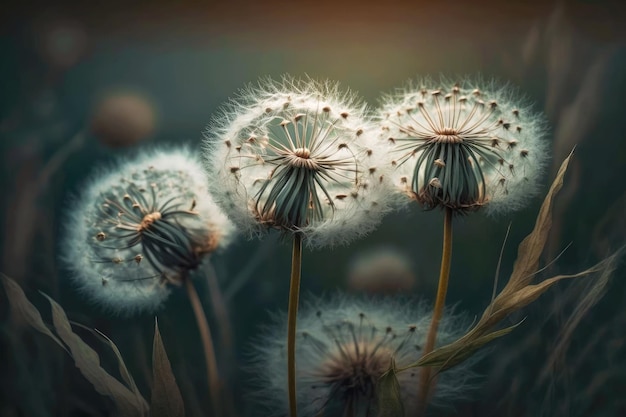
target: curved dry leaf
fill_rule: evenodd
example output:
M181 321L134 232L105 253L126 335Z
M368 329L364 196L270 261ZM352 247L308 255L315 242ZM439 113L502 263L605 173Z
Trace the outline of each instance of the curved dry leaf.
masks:
M135 393L141 400L145 401L141 395L132 376L128 370L126 366L120 351L112 340L103 333L97 329L92 329L84 325L72 321L71 324L78 326L90 332L104 343L108 345L113 351L116 357L118 364L118 368L121 376L124 381L133 393Z
M606 292L606 288L612 274L617 267L617 263L626 249L626 245L624 245L612 256L606 259L606 268L602 270L600 277L591 285L588 285L585 290L585 294L581 299L577 301L575 308L571 315L561 329L556 339L558 341L552 350L539 378L540 381L545 381L557 367L557 362L565 357L566 352L572 341L573 334L578 325L591 308L596 305Z
M624 191L618 199L609 207L601 218L594 227L591 242L593 248L596 255L601 256L609 252L611 248L623 242L626 235L626 191Z
M414 363L402 369L406 369L419 366L432 366L437 367L439 372L449 369L456 365L461 363L473 355L479 348L492 341L509 333L522 323L521 322L512 326L489 333L485 335L474 337L469 340L460 339L450 344L437 349L424 356Z
M75 364L82 374L94 387L97 392L112 399L120 416L146 416L148 408L144 400L138 397L119 381L104 370L100 365L100 360L98 354L77 335L73 331L65 313L62 307L47 295L42 293L49 301L51 305L53 323L58 335L68 346Z
M557 282L561 280L581 277L586 276L599 271L606 262L606 259L600 263L586 270L576 274L566 275L559 275L545 280L537 284L529 285L510 295L502 299L499 308L506 314L521 309L536 299L548 289Z
M394 359L392 357L389 369L382 375L378 381L377 388L378 412L377 417L400 417L404 416L404 407L401 399L400 386L396 374L397 372Z
M128 370L126 366L120 351L112 340L103 333L96 329L93 330L102 337L111 348L113 350L118 362L119 371L122 377L127 384L131 391L141 398L141 400L145 402L138 389L132 376Z
M181 393L176 382L174 375L161 338L156 319L155 320L155 329L153 347L153 385L150 410L152 417L185 417L184 405Z
M26 324L49 337L53 340L67 352L67 348L59 338L53 334L43 321L41 315L37 309L27 298L21 287L15 281L4 274L0 273L0 280L2 281L7 297L10 310L10 314L13 320L16 320Z
M563 179L569 163L574 151L572 150L568 156L561 165L539 211L533 231L521 242L518 248L518 255L514 264L512 273L507 284L496 298L496 303L499 298L515 292L529 284L533 277L539 269L539 260L545 246L552 223L552 204L555 197L563 185Z
M521 323L485 335L490 329L511 313L518 310L531 303L553 285L561 280L582 277L600 272L602 277L611 273L614 269L616 261L622 256L625 248L621 248L616 253L588 269L579 273L570 275L559 275L545 280L540 283L528 286L502 299L497 308L491 310L489 306L484 313L491 312L482 317L475 327L457 341L437 349L421 358L415 363L402 369L419 366L432 366L439 367L441 371L448 369L462 362L473 354L478 349L487 343L510 332Z
M513 271L506 285L498 295L487 307L477 324L468 332L455 342L437 349L425 356L415 363L403 369L419 366L434 366L440 368L440 372L466 360L478 349L487 343L512 331L517 325L489 333L491 329L511 313L524 307L533 301L558 281L565 279L581 277L611 269L617 256L621 256L621 250L613 255L590 268L576 274L555 276L536 284L529 284L533 277L539 270L539 259L546 243L552 222L552 203L556 194L560 190L572 152L562 164L552 185L540 209L534 229L520 244L518 250L518 257L515 262Z

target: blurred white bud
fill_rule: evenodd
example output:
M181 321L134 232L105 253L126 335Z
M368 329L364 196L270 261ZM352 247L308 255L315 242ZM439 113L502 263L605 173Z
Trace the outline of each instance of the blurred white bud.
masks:
M54 69L66 70L77 64L81 60L85 54L88 46L89 40L84 27L80 22L69 19L52 16L38 18L36 24L35 33L38 50L44 61Z
M120 91L109 93L102 97L95 106L91 121L91 131L100 142L107 147L116 148L131 146L148 138L154 133L156 124L156 113L154 105L146 98L137 93Z
M411 291L414 287L416 283L416 279L410 259L398 250L388 247L382 247L361 252L352 260L349 267L347 283L350 290L361 291L372 294L386 294Z

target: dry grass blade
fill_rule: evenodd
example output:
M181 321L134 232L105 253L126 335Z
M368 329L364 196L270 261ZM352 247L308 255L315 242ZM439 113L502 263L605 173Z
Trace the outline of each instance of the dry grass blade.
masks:
M400 393L400 386L396 375L397 371L394 360L392 357L389 369L380 377L377 386L378 412L377 417L400 417L404 416L404 409Z
M167 356L158 327L157 321L155 319L155 329L153 347L153 385L150 408L152 417L184 417L185 415L183 399L172 371L170 362Z
M522 242L519 246L518 253L511 276L507 284L494 300L487 307L478 323L467 333L455 342L435 350L415 363L402 369L403 370L417 366L435 366L443 370L452 367L468 358L478 349L487 343L512 331L515 326L510 327L490 333L490 330L511 313L528 305L554 284L564 279L575 278L591 275L599 272L603 274L614 268L616 258L621 256L621 249L612 256L581 272L570 275L559 275L535 284L529 283L539 270L539 259L547 240L552 222L552 204L555 196L562 187L564 177L572 152L568 157L564 160L550 189L544 200L538 215L534 229Z
M90 332L105 343L112 349L115 355L118 362L118 368L121 376L124 381L131 390L133 392L141 399L141 395L138 389L132 376L128 370L126 366L120 351L112 340L99 330L90 328L81 324L72 321L70 324L78 326Z
M592 307L596 305L606 292L607 285L613 273L617 267L617 263L626 250L626 245L624 245L611 256L604 261L605 265L599 278L585 288L585 295L577 304L572 314L566 322L560 332L557 338L558 342L552 350L539 379L540 383L546 380L553 372L557 366L557 362L563 359L571 342L574 331L580 322Z
M104 395L112 399L116 406L118 415L123 416L146 416L148 409L146 402L143 398L139 398L130 390L103 369L100 365L100 360L98 354L77 335L73 331L65 313L62 307L48 296L42 293L51 303L53 323L58 335L69 348L75 364L85 378L91 383L99 394Z
M437 367L439 372L449 369L471 357L476 350L493 340L509 333L522 323L521 322L515 325L477 337L470 337L466 339L460 339L452 343L423 356L420 360L404 369L406 369L417 366L430 366Z
M514 264L513 271L507 284L495 300L496 306L500 298L504 298L528 285L539 268L539 260L545 246L552 223L552 206L554 198L561 188L563 184L563 179L573 153L573 149L561 165L540 209L533 231L523 240L518 249L518 255Z
M592 138L591 132L601 113L606 107L606 100L607 86L610 82L608 75L615 53L614 48L608 47L597 52L586 71L575 97L560 112L554 138L553 153L555 158L563 158L571 147Z
M578 273L569 275L559 275L545 280L537 284L527 286L512 294L505 299L503 299L500 307L502 312L506 315L523 307L529 304L536 299L549 288L557 282L561 280L581 277L589 275L593 273L602 271L605 267L607 260L605 260L588 269Z
M531 27L529 31L526 36L521 48L521 54L522 62L525 68L527 68L533 64L534 64L537 58L542 38L541 27L539 22L535 22Z
M3 284L7 296L11 318L19 323L26 324L49 337L53 340L67 352L67 348L59 338L53 334L43 321L41 315L37 309L27 298L21 287L12 279L0 273L0 278Z
M131 390L133 392L143 401L144 401L138 389L132 376L128 370L126 366L122 356L119 350L112 340L105 335L101 332L95 328L95 332L101 336L107 343L111 348L116 356L118 363L119 371L122 377Z
M538 284L529 285L501 300L497 310L484 315L474 328L465 335L456 341L440 348L423 357L419 361L401 370L417 366L432 366L439 367L441 371L455 366L471 356L479 348L493 340L509 333L520 324L489 333L486 333L511 313L520 309L532 302L553 285L561 280L582 277L597 273L601 273L600 279L614 270L615 263L624 250L620 249L614 255L579 273L570 275L560 275L545 280ZM490 311L491 304L485 311L486 313Z

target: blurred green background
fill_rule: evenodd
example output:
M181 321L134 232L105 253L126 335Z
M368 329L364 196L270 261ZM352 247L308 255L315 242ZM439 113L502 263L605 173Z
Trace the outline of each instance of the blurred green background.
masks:
M146 315L130 319L110 317L78 298L56 256L64 217L72 209L71 198L96 167L146 146L179 143L199 148L203 131L218 107L243 86L267 75L277 78L284 74L332 79L357 92L374 108L381 93L388 92L417 76L480 76L510 82L529 98L550 122L553 160L544 180L544 192L565 155L576 145L576 153L557 204L553 233L544 257L548 262L570 243L570 247L550 269L551 273L572 273L591 265L626 242L626 144L623 125L626 96L624 6L617 2L459 2L283 2L274 1L200 5L159 1L148 4L7 4L0 29L0 140L2 185L0 271L17 280L43 312L47 307L39 289L63 304L71 320L100 329L117 343L140 387L148 397L153 316ZM623 331L626 275L622 266L609 285L608 294L582 319L569 352L581 366L554 370L550 391L536 378L563 324L587 289L581 285L561 284L518 316L528 318L515 334L497 344L480 368L485 384L450 416L626 415L626 354ZM423 212L417 207L389 215L375 233L347 247L304 253L302 297L338 291L400 292L433 300L436 290L441 244L441 212ZM269 311L286 311L290 254L290 245L273 238L265 242L242 239L214 259L234 330L235 366L224 366L237 398L240 415L253 415L254 405L246 402L247 359L260 325L269 322ZM28 336L24 351L16 355L6 333L2 340L0 416L81 415L77 393L94 396L62 352L40 353L57 348L42 337ZM537 197L525 210L495 219L476 214L456 220L449 302L472 317L480 314L491 298L494 273L508 224L513 226L502 258L501 284L511 270L519 241L531 230L541 199ZM159 315L163 337L191 416L206 413L203 359L193 316L182 292L174 294ZM400 268L394 285L360 284L354 268L361 255L372 259L381 249L388 262L379 279L390 283L393 264ZM1 318L6 321L7 309L3 301ZM603 328L600 340L589 342ZM17 365L28 358L32 366Z

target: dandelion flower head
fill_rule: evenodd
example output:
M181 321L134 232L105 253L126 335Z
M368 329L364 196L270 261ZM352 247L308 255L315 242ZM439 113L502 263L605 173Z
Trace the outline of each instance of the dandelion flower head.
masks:
M488 213L494 213L515 210L526 204L537 191L541 174L548 158L545 123L542 118L519 100L508 86L501 86L491 83L482 88L468 81L457 83L443 80L438 83L426 78L385 97L379 113L382 131L381 137L390 147L390 164L396 168L391 180L397 187L427 209L448 208L459 214L484 207Z
M118 165L115 169L102 172L93 178L75 204L66 228L66 237L62 247L64 263L73 271L73 278L80 290L95 302L117 313L130 313L143 310L153 311L166 299L170 292L167 283L179 283L183 276L200 265L203 257L228 244L233 235L234 227L213 201L206 188L206 179L201 163L186 149L153 150Z
M341 93L336 83L285 78L280 82L267 80L254 87L243 90L238 98L230 102L214 120L207 133L206 152L213 194L241 229L255 235L268 228L301 233L311 247L345 243L372 230L378 223L388 204L390 194L381 184L385 176L377 161L382 157L382 150L364 105L359 103L351 93Z
M371 300L336 295L327 301L318 301L305 306L299 311L296 351L298 413L303 417L356 415L377 415L374 411L378 403L377 388L380 378L389 368L392 357L399 369L420 360L431 317L428 307L422 303L415 303L405 299L388 298ZM270 402L267 407L277 415L287 409L287 377L284 363L286 350L284 317L279 317L275 326L268 328L262 339L255 343L256 365L254 369L259 387L258 398ZM467 395L475 375L470 368L473 361L467 361L440 374L432 400L433 405L449 405ZM397 374L402 402L406 415L414 415L417 408L420 368L410 368ZM467 323L457 315L447 314L439 324L438 345L450 343L463 334Z

